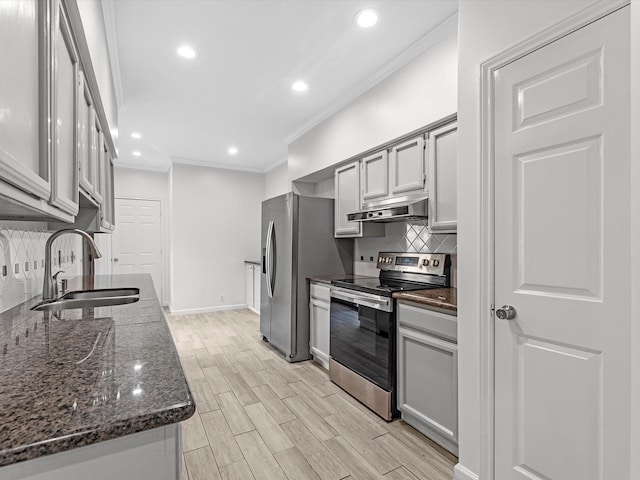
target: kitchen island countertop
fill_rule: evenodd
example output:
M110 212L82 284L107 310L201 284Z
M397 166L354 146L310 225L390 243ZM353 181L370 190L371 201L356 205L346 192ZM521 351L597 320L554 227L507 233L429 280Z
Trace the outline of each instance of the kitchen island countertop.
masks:
M433 307L445 310L452 314L457 314L457 288L449 287L451 288L442 288L393 293L393 298L409 301L423 305L426 307Z
M36 312L29 309L39 301L37 297L0 314L0 467L183 421L193 415L195 407L164 313L158 302L150 275L114 275L110 276L96 276L93 288L139 287L141 300L133 304L46 312ZM70 281L70 290L82 290L82 276Z

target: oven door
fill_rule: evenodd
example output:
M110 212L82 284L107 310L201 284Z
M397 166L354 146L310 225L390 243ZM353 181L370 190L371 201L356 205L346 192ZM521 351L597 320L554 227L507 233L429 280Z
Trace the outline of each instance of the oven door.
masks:
M395 322L392 298L377 296L337 287L332 287L331 292L330 319L330 355L336 361L387 391L392 391L395 381Z

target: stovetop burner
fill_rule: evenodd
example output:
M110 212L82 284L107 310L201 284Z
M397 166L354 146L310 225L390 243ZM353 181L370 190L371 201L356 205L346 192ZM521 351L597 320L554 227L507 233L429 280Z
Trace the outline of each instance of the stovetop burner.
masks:
M394 292L418 290L437 288L441 288L441 285L433 285L425 283L420 283L404 281L400 281L395 279L387 279L379 277L360 277L362 278L351 279L335 280L331 282L332 285L359 291L390 297Z
M429 289L440 288L449 286L450 268L450 259L448 255L441 254L401 253L379 252L377 266L380 270L380 277L363 277L352 279L335 280L331 282L333 286L390 297L395 292Z

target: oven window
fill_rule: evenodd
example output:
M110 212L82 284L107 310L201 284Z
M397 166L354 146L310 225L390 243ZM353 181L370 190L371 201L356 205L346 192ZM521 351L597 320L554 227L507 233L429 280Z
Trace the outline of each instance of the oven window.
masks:
M391 390L392 384L392 357L395 353L394 344L395 335L393 321L393 314L364 306L360 306L332 298L330 316L330 355L337 361L386 390Z

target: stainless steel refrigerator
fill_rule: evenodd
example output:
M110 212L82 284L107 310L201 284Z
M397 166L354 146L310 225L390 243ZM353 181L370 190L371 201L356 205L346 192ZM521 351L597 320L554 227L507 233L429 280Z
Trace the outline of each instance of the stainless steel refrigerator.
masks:
M283 195L262 202L262 266L261 285L260 330L264 340L281 353L288 362L296 362L311 358L309 347L309 298L307 277L317 275L350 274L353 270L353 239L334 239L334 203L332 199L302 196L292 193Z

